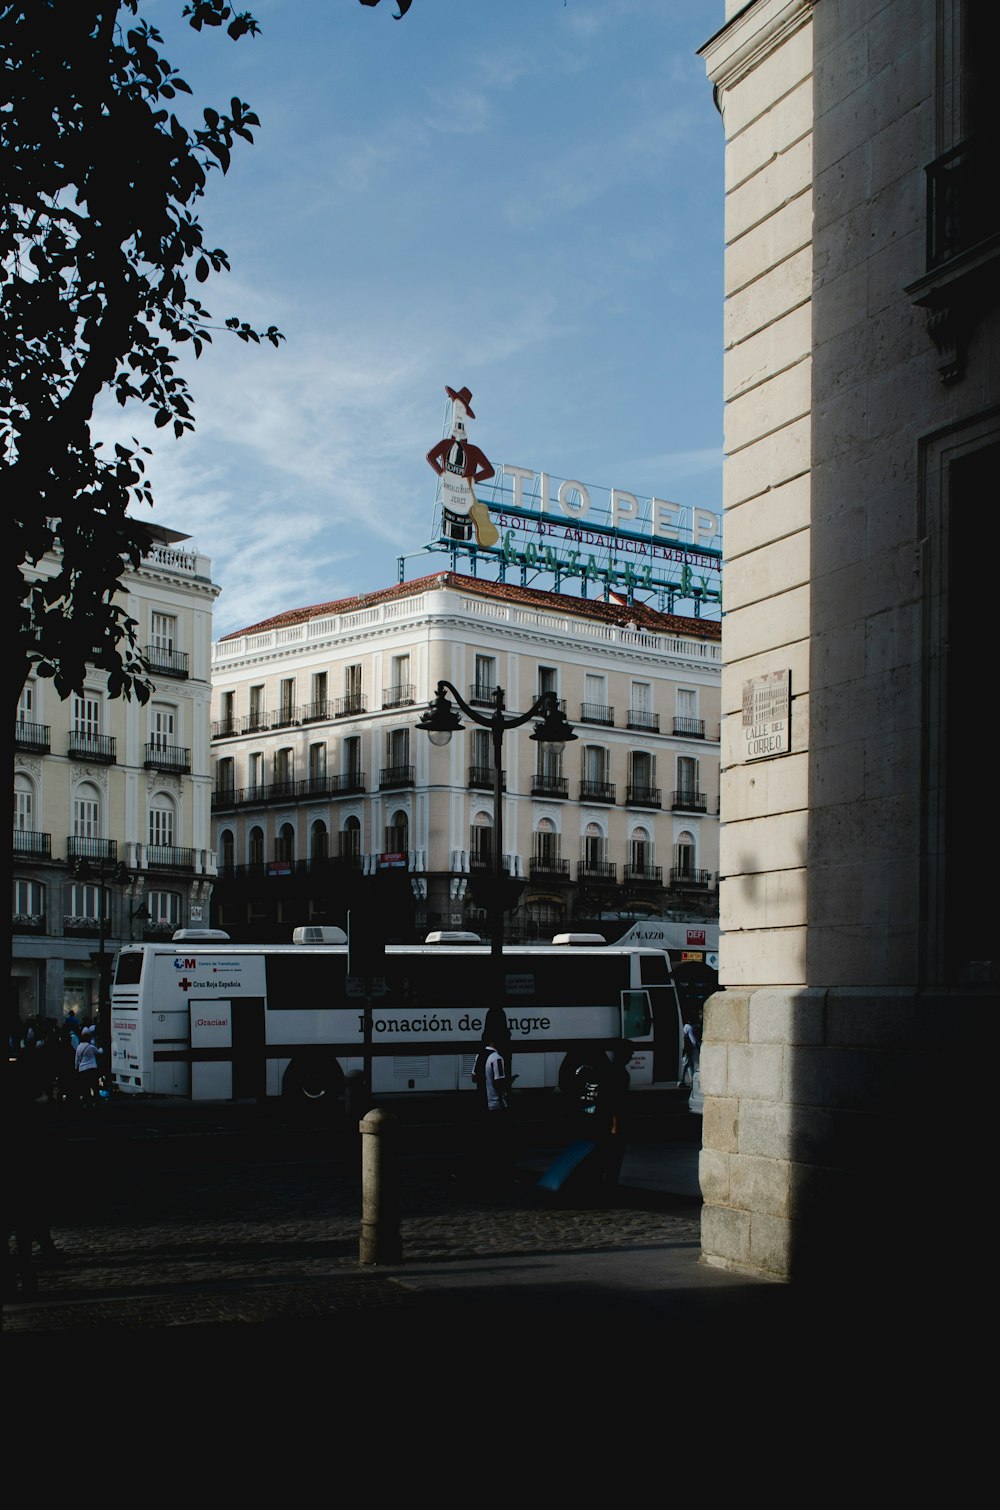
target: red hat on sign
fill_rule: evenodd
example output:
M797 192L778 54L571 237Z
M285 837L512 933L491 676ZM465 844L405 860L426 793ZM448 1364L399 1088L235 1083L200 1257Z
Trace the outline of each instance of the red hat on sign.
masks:
M457 391L446 385L445 391L449 398L455 401L460 401L465 407L470 418L474 419L475 415L471 407L471 401L472 395L469 387L464 387Z

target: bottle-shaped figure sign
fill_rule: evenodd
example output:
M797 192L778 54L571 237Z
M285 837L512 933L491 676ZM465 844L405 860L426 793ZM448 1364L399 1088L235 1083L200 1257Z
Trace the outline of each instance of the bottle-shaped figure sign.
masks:
M496 543L498 534L485 505L477 500L474 484L494 476L494 469L481 449L468 440L466 420L475 418L471 405L472 393L467 387L456 390L446 386L445 392L452 401L451 432L427 452L427 460L442 482L443 531L450 539L461 542L470 541L474 530L477 545L488 547Z

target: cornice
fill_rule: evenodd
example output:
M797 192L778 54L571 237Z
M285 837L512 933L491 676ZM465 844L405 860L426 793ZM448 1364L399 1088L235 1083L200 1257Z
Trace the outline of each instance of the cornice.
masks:
M707 73L717 92L721 93L739 83L801 28L810 22L815 0L760 0L743 9L699 50L699 55L705 59Z

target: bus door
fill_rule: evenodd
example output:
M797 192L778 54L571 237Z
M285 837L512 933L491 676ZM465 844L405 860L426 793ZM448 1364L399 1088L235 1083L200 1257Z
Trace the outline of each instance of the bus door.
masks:
M677 992L673 985L652 987L649 991L653 1018L654 1040L651 1083L679 1082L681 1074L682 1034L683 1025Z
M191 1059L191 1099L240 1099L265 1095L264 999L240 997L239 1011L234 1013L234 1002L229 1000L189 998Z
M651 1085L654 1074L654 1057L655 1053L653 1000L658 993L654 990L644 988L621 991L621 1036L632 1043L634 1051L628 1065L629 1083L635 1087Z

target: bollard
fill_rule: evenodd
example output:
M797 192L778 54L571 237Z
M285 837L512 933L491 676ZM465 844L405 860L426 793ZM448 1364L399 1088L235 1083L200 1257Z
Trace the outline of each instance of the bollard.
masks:
M402 1257L400 1232L397 1130L396 1120L390 1113L378 1108L366 1114L360 1123L362 1168L362 1219L359 1260L362 1265L399 1263Z

